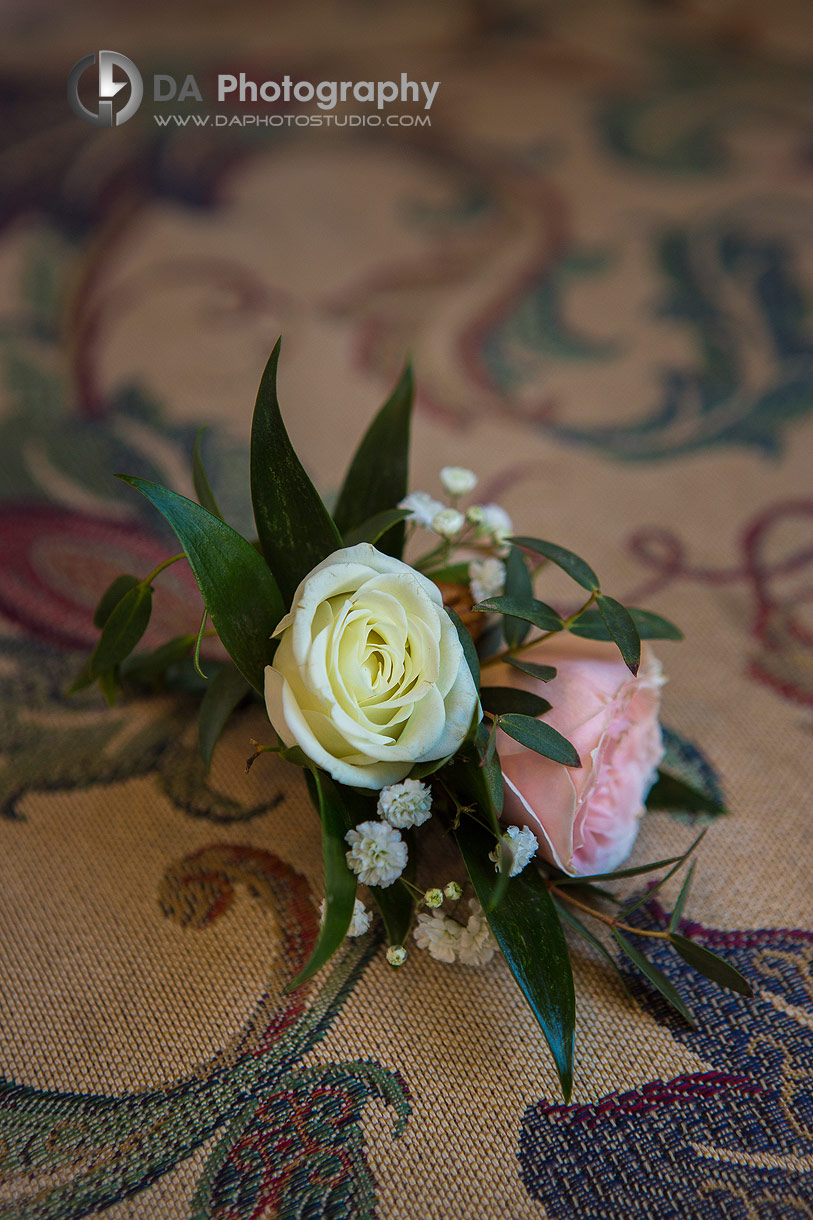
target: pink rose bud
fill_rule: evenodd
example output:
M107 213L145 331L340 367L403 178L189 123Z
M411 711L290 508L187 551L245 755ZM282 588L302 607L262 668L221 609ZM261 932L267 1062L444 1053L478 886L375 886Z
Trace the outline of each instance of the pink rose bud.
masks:
M644 644L638 678L633 678L613 645L564 635L523 653L523 659L557 667L556 678L545 684L506 665L489 675L489 682L525 689L544 696L553 706L543 719L568 738L580 755L581 769L567 768L535 753L499 732L498 747L505 783L504 822L531 828L540 843L539 854L572 876L614 871L632 850L646 797L664 753L658 717L663 671L649 648Z

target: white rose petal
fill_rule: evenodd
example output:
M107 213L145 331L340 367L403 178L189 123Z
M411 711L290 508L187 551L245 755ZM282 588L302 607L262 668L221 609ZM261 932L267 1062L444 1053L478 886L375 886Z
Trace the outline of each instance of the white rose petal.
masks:
M478 480L474 472L466 468L454 466L448 466L441 469L440 474L440 481L445 491L455 498L469 494L477 484Z
M465 524L465 516L457 510L452 508L444 508L436 514L432 520L431 526L434 531L443 537L449 539L456 537L460 532Z
M512 854L512 861L509 877L513 877L521 873L530 861L538 852L539 844L535 835L529 827L510 826L502 836L502 842L506 843ZM489 853L489 857L495 864L495 870L499 868L499 862L501 851L501 846Z
M425 492L418 491L409 494L399 502L398 507L407 510L410 515L408 519L427 529L431 528L433 518L444 509L443 503Z
M386 888L396 881L407 864L407 847L397 829L384 822L366 821L346 833L345 840L351 846L346 855L348 867L357 874L362 883Z
M498 558L488 558L481 561L474 561L469 564L468 572L471 592L476 604L488 598L501 595L504 591L506 575L506 565Z
M380 794L377 807L379 816L397 828L402 829L424 824L431 817L431 790L429 786L417 780L407 779L401 783L385 787Z
M273 663L265 669L265 698L270 721L286 746L298 745L309 758L341 784L377 790L404 780L415 763L433 761L455 752L466 736L477 705L477 693L455 629L443 606L440 591L432 581L403 563L364 543L336 552L319 564L297 588L291 609L273 633L280 639Z
M472 966L483 966L492 959L498 946L480 905L475 899L469 903L472 913L468 920L466 928L461 930L458 952L460 963Z
M463 932L462 926L436 909L429 914L423 913L419 914L413 936L420 948L427 950L434 959L452 964L456 959Z
M354 904L353 914L346 935L348 937L354 938L365 934L370 927L372 916L366 909L361 901L357 898ZM323 897L320 904L320 925L324 924L326 912L326 901Z

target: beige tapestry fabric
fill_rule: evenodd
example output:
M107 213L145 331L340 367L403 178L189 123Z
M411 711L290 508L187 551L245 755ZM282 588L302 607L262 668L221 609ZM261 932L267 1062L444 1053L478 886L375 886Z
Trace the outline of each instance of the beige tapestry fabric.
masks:
M813 394L810 15L804 4L601 2L281 3L270 6L7 5L2 52L0 564L0 1214L4 1220L298 1217L469 1220L803 1217L813 1215L813 909L810 836L813 722ZM686 641L656 646L668 677L662 712L673 760L724 798L729 813L708 826L686 913L698 941L730 958L754 985L753 1001L712 987L660 943L652 957L696 1011L697 1030L684 1026L640 977L619 977L583 940L572 942L578 1010L574 1097L564 1106L544 1038L501 958L480 969L440 964L413 946L402 969L389 968L374 930L300 992L282 993L314 937L323 882L318 822L298 772L265 755L245 774L250 742L270 732L259 704L232 718L207 775L197 753L194 694L130 695L110 710L96 691L64 694L94 641L93 605L118 571L145 574L175 548L151 508L111 476L128 471L192 494L189 457L199 425L209 473L227 519L248 533L247 435L259 374L281 332L280 398L293 441L324 496L334 496L356 442L411 351L417 378L411 485L436 494L442 464L474 468L480 502L500 502L522 531L556 539L588 558L614 596L674 618ZM102 46L129 57L144 77L144 101L135 117L109 129L76 117L64 98L70 67ZM217 75L245 73L250 81L440 81L433 101L255 104L217 95ZM159 577L147 646L198 628L201 600L180 564ZM698 831L689 816L653 812L644 818L633 862L679 854ZM202 99L154 100L153 75L194 78ZM461 875L440 835L434 884ZM572 587L553 578L544 596L567 607ZM664 911L653 902L635 916L655 927Z

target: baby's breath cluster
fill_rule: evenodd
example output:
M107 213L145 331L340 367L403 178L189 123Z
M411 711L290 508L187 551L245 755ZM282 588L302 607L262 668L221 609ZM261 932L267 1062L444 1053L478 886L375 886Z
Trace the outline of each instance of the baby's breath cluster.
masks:
M482 966L488 963L494 955L497 945L481 907L476 898L469 901L470 914L465 925L437 910L419 914L413 935L418 947L427 950L433 959L450 964L457 962L471 966Z

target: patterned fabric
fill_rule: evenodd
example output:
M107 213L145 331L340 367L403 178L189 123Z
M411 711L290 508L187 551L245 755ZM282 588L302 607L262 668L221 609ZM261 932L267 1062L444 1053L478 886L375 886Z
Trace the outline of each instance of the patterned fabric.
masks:
M19 0L4 6L0 138L0 1072L0 1216L5 1220L364 1217L386 1220L531 1220L800 1217L812 1214L813 1014L810 820L813 347L809 245L811 64L807 12L798 4L529 0L239 2L220 12L203 5L69 5ZM117 571L148 572L175 547L150 507L111 478L120 469L191 492L188 456L201 423L205 461L225 516L249 530L246 435L259 372L278 332L285 334L281 390L292 438L326 497L334 494L353 446L411 350L420 388L413 443L413 485L435 493L442 463L476 468L483 501L499 501L526 530L565 541L596 566L615 595L676 618L688 642L661 646L672 763L726 798L731 813L708 830L687 911L700 941L727 954L754 984L753 1002L711 988L659 941L653 959L695 1007L697 1030L678 1024L642 980L628 978L633 1006L589 946L573 944L579 1003L575 1097L564 1107L543 1039L504 965L443 967L415 949L399 972L385 965L374 930L301 992L283 992L314 939L322 879L318 827L299 776L265 755L245 774L250 742L269 732L259 706L235 716L207 774L196 750L193 693L156 691L106 707L95 691L64 695L93 638L92 606ZM245 71L252 79L439 79L430 125L260 128L155 122L149 98L131 121L109 132L80 122L65 106L66 74L101 39L152 73L195 74L210 96L217 73ZM158 579L147 646L198 628L201 600L179 564ZM644 820L634 859L666 857L688 845L691 818L655 813ZM453 876L454 859L439 838L436 885ZM635 917L657 929L665 913L651 901Z

